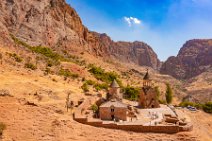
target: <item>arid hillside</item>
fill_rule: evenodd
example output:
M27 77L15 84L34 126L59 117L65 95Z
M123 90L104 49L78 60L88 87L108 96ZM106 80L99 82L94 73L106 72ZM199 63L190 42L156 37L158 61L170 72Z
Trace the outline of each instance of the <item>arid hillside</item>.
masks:
M194 130L191 132L185 132L173 134L138 133L107 129L88 126L75 122L72 118L72 113L77 107L79 101L86 100L93 104L91 99L98 94L105 94L112 78L117 80L123 89L129 86L139 89L142 85L142 80L147 69L149 69L150 77L154 87L158 87L160 100L165 101L166 83L170 84L173 91L174 98L172 104L177 105L185 98L189 98L193 101L202 102L206 102L211 100L211 70L205 68L207 61L201 58L206 54L201 55L200 59L203 64L205 72L199 75L187 80L178 80L171 73L161 74L158 70L161 64L152 48L143 42L115 42L105 34L101 34L89 31L82 23L80 18L74 9L69 6L64 0L33 0L29 1L21 0L2 0L0 3L0 100L0 122L4 123L6 127L0 140L5 141L33 141L37 140L56 141L65 140L69 141L76 140L82 141L91 140L118 140L171 141L210 141L212 137L212 115L204 113L203 111L193 112L183 109L179 109L189 116L194 124ZM75 106L72 111L67 112L65 106L66 100L68 93ZM174 65L171 67L173 71L179 65ZM101 72L97 76L94 71Z

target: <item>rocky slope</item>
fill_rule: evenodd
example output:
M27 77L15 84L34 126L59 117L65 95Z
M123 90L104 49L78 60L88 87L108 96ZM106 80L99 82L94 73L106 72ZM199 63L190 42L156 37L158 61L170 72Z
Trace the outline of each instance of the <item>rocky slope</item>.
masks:
M77 14L76 11L67 4L66 4L65 0L33 0L29 1L21 0L2 0L0 4L0 33L9 39L9 34L13 34L15 36L19 39L31 45L36 46L40 45L45 46L51 47L57 50L65 50L71 53L81 53L85 51L96 56L107 57L113 57L121 61L126 62L132 62L139 65L143 65L151 67L156 69L160 66L160 62L157 57L153 50L149 46L144 43L140 42L115 42L110 39L106 34L101 34L89 31L82 23L80 18Z
M164 73L174 76L175 78L184 79L190 78L198 75L212 67L212 39L205 40L195 39L196 40L191 40L186 42L180 50L177 56L175 57L173 56L168 58L168 60L162 65L161 72Z

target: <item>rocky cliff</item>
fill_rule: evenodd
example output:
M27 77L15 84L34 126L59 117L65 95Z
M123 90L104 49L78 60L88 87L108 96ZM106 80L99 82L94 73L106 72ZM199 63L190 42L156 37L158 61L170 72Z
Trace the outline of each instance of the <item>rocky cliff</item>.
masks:
M175 57L169 57L167 61L163 64L161 68L161 72L164 73L174 76L175 78L184 79L190 78L198 75L212 67L212 39L205 40L195 39L196 40L191 40L186 42L180 50L177 56Z
M115 58L125 62L132 62L141 65L152 67L156 69L160 66L160 62L157 57L153 50L146 44L142 42L115 42L110 39L106 34L101 34L94 32L89 31L82 23L80 18L74 9L69 6L64 0L32 0L28 1L24 0L1 0L0 5L0 29L1 37L11 37L8 35L12 34L21 40L29 44L34 46L41 45L51 47L55 49L66 50L70 52L70 53L83 52L85 51L94 55L104 57L115 57Z

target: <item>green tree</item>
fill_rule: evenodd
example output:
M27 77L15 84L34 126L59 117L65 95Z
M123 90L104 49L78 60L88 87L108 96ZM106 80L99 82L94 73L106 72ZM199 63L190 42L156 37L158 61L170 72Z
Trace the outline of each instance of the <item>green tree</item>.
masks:
M160 98L160 91L158 86L155 87L155 88L157 99L158 101Z
M98 117L99 108L98 107L96 104L93 104L91 107L92 110L95 115L93 116Z
M126 98L130 100L134 101L138 100L138 96L140 91L139 88L137 88L130 86L128 86L124 88L124 93Z
M99 112L98 111L98 106L95 104L94 103L91 107L92 111L95 113Z
M173 94L170 84L167 83L166 86L166 95L165 93L167 103L170 104L171 103L173 98Z

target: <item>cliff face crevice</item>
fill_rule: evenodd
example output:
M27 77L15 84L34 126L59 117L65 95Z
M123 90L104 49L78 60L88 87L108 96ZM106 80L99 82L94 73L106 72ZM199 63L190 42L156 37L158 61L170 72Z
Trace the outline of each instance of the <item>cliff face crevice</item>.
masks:
M85 51L96 56L105 57L113 57L121 61L134 63L138 65L147 66L157 69L160 67L160 62L157 57L157 56L150 46L142 42L115 42L112 40L105 34L101 34L94 32L89 31L82 23L80 18L74 9L69 6L64 0L32 0L28 1L24 0L2 0L0 3L0 32L6 35L12 34L21 40L33 46L41 45L50 47L55 48L61 48L65 49L70 52L83 52Z
M164 73L174 76L175 78L184 79L190 78L198 75L212 67L212 40L210 39L206 40L194 39L196 40L191 40L186 42L180 50L177 56L175 57L169 57L167 61L163 64L161 68L161 72Z

